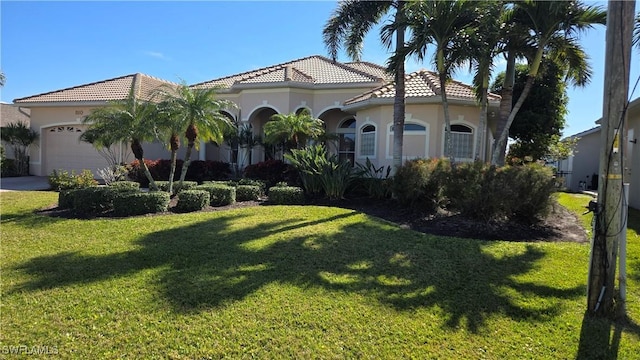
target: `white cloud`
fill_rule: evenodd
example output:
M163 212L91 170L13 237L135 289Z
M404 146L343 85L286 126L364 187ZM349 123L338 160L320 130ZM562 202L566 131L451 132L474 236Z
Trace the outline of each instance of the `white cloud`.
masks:
M168 60L170 59L163 54L164 53L153 51L144 51L144 54L151 57L164 60Z

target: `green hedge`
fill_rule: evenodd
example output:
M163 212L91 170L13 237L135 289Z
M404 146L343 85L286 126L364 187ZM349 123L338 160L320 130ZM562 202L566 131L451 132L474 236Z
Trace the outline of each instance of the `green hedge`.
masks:
M133 193L123 194L114 198L113 202L114 212L115 216L126 216L141 215L145 214L163 212L167 211L170 199L170 195L165 192L140 192L138 193Z
M447 183L447 175L450 171L450 164L448 160L442 159L414 159L405 162L397 171L393 179L393 193L400 204L409 207L424 211L432 211L438 208L444 200L442 184Z
M305 198L303 189L299 187L283 186L276 187L271 187L269 190L269 201L274 204L282 205L305 204Z
M74 193L79 189L71 189L69 190L61 190L58 195L58 207L61 209L72 209L74 205Z
M178 194L178 201L174 209L177 212L189 212L198 211L204 209L210 202L210 195L208 191L204 190L184 190Z
M261 187L254 185L238 185L236 188L236 200L240 202L245 201L254 201L259 200L262 193Z
M113 200L117 193L108 187L104 186L99 186L95 187L90 187L77 190L73 192L73 209L78 213L84 215L93 215L109 211L113 209Z
M137 182L129 181L116 181L118 182L113 182L108 185L111 189L117 190L128 191L139 191L141 185Z
M197 190L205 190L209 192L210 198L210 206L222 206L234 204L236 201L236 189L231 186L220 184L204 184L196 187Z
M174 181L173 184L173 193L176 194L184 190L191 190L198 186L198 183L194 181L184 181L181 187L179 184L181 183L178 181ZM158 186L159 190L167 192L169 188L169 181L155 181L156 185Z

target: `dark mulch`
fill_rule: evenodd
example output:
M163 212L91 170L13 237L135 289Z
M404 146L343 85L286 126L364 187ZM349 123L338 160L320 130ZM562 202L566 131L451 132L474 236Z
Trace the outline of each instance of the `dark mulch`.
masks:
M434 214L421 214L400 207L391 201L380 201L362 198L336 201L319 200L311 202L313 205L341 207L354 210L398 224L402 227L432 235L491 240L522 241L540 241L555 242L564 241L584 243L589 241L586 232L577 216L559 204L555 204L546 219L537 222L529 225L511 222L486 222L469 219L456 214L441 212ZM208 206L201 211L220 211L269 204L262 201L239 202L232 205L217 207ZM40 210L39 213L51 216L70 218L88 218L73 212L52 207ZM169 212L160 214L150 214L144 216L164 216L172 214ZM172 199L171 208L175 205L176 199ZM108 217L112 215L107 213L100 216Z

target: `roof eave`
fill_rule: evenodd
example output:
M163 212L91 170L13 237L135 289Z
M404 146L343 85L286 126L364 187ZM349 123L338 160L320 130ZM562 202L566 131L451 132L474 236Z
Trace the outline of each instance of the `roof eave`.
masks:
M21 107L27 108L38 107L54 107L77 106L103 106L108 104L112 101L119 101L125 99L115 99L111 100L102 100L80 101L81 100L73 101L26 101L14 100L14 105Z

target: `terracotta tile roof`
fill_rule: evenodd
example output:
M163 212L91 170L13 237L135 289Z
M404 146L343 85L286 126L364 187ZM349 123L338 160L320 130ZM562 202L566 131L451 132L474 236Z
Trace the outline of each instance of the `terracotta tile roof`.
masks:
M0 103L0 126L5 126L10 123L14 123L21 122L29 125L30 121L30 109L21 109L17 106L11 105L13 104Z
M192 85L197 88L220 87L229 88L234 85L247 84L287 82L292 81L313 84L335 84L358 83L369 83L373 85L382 81L387 81L388 77L381 66L369 63L350 63L346 64L331 60L323 56L316 55L288 62L204 82Z
M138 73L73 87L54 91L23 98L15 99L14 103L21 104L51 102L80 102L103 101L122 100L127 98L132 88L134 88L140 99L149 100L154 89L165 84L173 84L173 83L144 74Z
M441 94L438 75L435 73L424 69L405 75L405 98L415 98L440 97ZM345 101L344 105L352 105L357 103L375 98L388 98L393 99L395 96L395 87L393 82L388 83ZM472 86L464 84L458 81L452 80L446 84L447 97L450 99L475 100L475 96ZM496 101L500 99L499 95L489 93L489 101Z
M388 73L385 67L380 65L369 62L363 61L358 62L348 62L344 64L346 65L355 68L359 70L373 75L386 80L387 81L393 81L393 76L389 73Z

